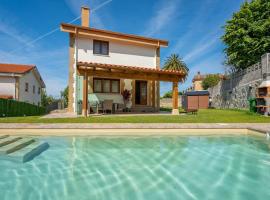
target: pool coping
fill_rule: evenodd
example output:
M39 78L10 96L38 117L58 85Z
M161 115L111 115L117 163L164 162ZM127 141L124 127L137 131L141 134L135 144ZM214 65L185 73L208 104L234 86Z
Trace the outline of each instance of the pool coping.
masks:
M155 130L162 129L239 129L244 129L264 133L270 132L270 123L120 123L122 124L114 123L4 123L0 124L0 135L2 130L15 129L13 130L20 129L77 129L99 130L114 129L157 129Z

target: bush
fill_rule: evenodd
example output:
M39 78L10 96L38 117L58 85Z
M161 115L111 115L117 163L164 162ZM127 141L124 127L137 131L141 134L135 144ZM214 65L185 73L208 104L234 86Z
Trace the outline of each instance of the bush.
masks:
M162 98L172 98L172 91L169 91L165 93Z
M162 97L163 98L172 98L172 91L169 91L165 93ZM183 92L180 92L179 90L178 95L183 95Z
M220 80L220 78L218 74L209 74L211 75L207 75L205 79L203 80L202 85L203 89L206 90L209 88L216 86L219 82Z
M23 102L16 101L14 100L4 99L0 99L0 117L6 117L25 116L32 116L45 114L45 109L44 107L40 107L35 105Z

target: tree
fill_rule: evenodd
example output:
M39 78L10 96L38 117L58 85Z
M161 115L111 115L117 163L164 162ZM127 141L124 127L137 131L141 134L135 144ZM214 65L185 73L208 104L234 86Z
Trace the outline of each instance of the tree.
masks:
M60 92L61 98L62 99L64 100L64 107L67 107L68 103L68 89L69 91L68 85L64 90Z
M219 83L220 79L219 75L217 74L209 74L211 75L207 75L206 77L202 82L202 86L204 90L208 90L207 89L215 86Z
M172 98L172 91L169 91L165 93L162 97L163 98ZM179 91L179 93L177 94L181 95L184 93Z
M262 55L268 52L270 48L270 0L252 0L251 2L245 1L247 2L243 3L239 11L233 14L233 18L226 22L224 36L223 34L222 39L226 46L225 50L226 58L225 64L230 65L232 68L237 70L246 68L253 64L259 62Z
M171 70L180 71L184 71L186 74L185 79L189 71L189 69L186 64L179 56L179 55L176 54L172 54L165 62L165 63L163 67L164 70Z
M48 96L45 90L41 90L41 106L46 107L52 103L54 101L56 100L51 96L52 95Z
M162 97L163 98L172 98L172 91L169 91L165 93Z

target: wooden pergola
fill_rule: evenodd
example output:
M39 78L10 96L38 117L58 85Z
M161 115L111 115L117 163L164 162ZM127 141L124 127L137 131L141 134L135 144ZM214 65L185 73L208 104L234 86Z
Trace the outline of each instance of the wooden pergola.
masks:
M172 102L173 106L173 110L172 114L179 114L178 109L178 83L183 82L186 76L186 72L182 71L165 70L153 68L140 67L136 67L120 65L107 64L87 62L77 62L77 69L78 75L83 76L83 98L82 105L83 115L87 117L88 103L88 77L90 76L108 78L131 79L142 80L146 80L146 81L150 80L153 82L157 81L172 82L172 86L173 98Z

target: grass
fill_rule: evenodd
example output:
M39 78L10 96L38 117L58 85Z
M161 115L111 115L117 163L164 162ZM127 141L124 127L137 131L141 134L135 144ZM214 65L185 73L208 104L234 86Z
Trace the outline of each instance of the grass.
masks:
M91 116L87 118L82 117L76 118L43 119L39 116L25 117L16 117L0 118L0 123L270 123L270 118L262 116L257 114L242 110L228 110L210 109L205 110L200 110L197 115L191 115L191 114L175 116L169 115L159 115L137 116L116 116L112 115L100 116Z

